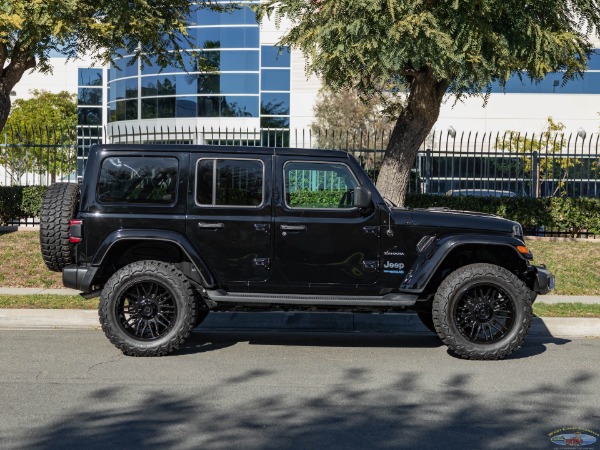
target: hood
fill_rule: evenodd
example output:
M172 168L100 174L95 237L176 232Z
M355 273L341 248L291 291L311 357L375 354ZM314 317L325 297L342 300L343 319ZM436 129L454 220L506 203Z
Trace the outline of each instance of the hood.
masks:
M408 222L415 226L419 226L433 228L457 229L465 231L472 231L495 232L506 233L519 236L522 235L521 226L516 222L490 214L474 212L451 210L447 208L407 209L394 208L392 211L392 217L397 224ZM410 212L410 218L406 216Z

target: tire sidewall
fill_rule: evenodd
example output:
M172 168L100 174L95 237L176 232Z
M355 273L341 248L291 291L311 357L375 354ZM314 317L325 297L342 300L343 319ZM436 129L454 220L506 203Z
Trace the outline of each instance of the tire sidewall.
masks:
M116 272L109 280L102 291L99 309L100 320L104 331L112 342L127 354L133 354L149 352L161 355L176 349L189 334L194 324L196 317L195 299L187 284L181 277L168 272L166 263L152 262L133 263ZM158 284L166 289L172 297L176 306L176 316L174 324L166 334L158 339L148 340L139 339L129 334L120 323L117 308L121 295L134 285L149 281ZM148 272L151 267L153 272Z
M506 356L518 348L526 336L531 320L531 305L526 286L515 276L503 268L485 264L488 273L477 275L472 273L476 268L472 267L471 272L468 266L460 273L453 277L449 276L440 287L434 301L434 311L438 310L438 318L434 312L434 324L440 338L453 350L463 357L472 357L486 359L493 359ZM473 342L461 333L455 320L455 309L462 296L471 288L481 284L499 288L508 295L513 303L514 317L510 331L498 341L489 344ZM489 273L492 269L498 272L498 274ZM445 320L439 317L440 313L445 316ZM445 321L447 330L443 325Z

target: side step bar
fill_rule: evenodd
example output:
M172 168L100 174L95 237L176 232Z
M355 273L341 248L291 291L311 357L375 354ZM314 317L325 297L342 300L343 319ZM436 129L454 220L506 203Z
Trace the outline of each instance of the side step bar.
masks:
M307 306L325 306L382 307L411 306L415 304L418 296L409 294L387 294L383 296L334 296L277 294L257 293L227 292L220 290L208 290L207 292L210 299L219 303L249 303L302 305Z

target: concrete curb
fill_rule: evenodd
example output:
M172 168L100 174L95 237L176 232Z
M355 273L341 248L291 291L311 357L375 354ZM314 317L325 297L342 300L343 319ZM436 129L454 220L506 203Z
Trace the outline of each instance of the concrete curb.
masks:
M431 333L422 324L415 313L386 314L317 313L292 313L278 312L256 313L221 312L210 314L196 332L220 330L225 331L262 331L267 330L288 331L377 332L423 334ZM97 312L93 310L56 310L0 309L0 330L72 329L96 329L100 328ZM535 318L529 335L551 337L600 337L600 318Z

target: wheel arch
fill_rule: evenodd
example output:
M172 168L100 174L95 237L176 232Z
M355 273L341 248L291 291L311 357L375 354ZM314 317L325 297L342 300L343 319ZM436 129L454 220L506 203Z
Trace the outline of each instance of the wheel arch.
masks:
M527 270L528 258L521 254L516 247L524 244L521 240L507 236L480 235L476 236L470 235L455 235L439 239L421 254L409 272L402 284L400 289L427 294L432 294L446 277L455 270L470 264L481 263L493 264L505 268L521 278Z
M105 281L120 268L131 263L144 260L156 260L175 264L189 278L206 288L215 287L217 283L215 278L202 256L186 237L180 233L169 231L145 230L119 230L112 233L106 238L92 259L92 265L101 268L96 274L93 284Z

